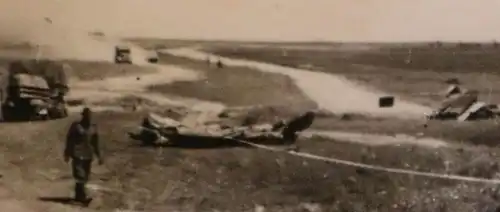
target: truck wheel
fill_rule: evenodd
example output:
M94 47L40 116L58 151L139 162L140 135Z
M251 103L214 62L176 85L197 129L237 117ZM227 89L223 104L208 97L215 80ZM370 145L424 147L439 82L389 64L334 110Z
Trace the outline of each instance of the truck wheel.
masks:
M12 112L13 112L8 106L4 105L2 105L2 121L7 122L12 121Z

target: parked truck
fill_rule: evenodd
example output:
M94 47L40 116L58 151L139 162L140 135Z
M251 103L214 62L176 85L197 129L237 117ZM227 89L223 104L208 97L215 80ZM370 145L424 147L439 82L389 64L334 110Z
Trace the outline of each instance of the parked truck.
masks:
M24 60L11 62L6 73L2 75L2 79L0 97L1 104L0 117L3 121L22 121L55 119L66 117L68 114L64 98L69 90L67 79L67 72L70 71L68 66L60 62L45 60Z
M128 64L132 64L131 51L130 47L123 45L117 45L119 46L115 46L114 59L116 64L119 64L123 63Z

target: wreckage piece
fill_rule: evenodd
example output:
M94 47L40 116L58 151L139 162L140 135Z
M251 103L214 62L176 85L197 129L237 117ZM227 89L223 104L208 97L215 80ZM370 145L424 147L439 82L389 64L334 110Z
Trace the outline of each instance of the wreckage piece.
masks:
M497 105L490 104L490 105L483 102L476 102L471 105L465 109L464 113L452 112L447 111L443 112L436 111L431 114L427 115L427 119L432 120L445 120L450 119L454 120L463 121L483 119L490 119L498 117L500 115L500 111Z
M167 117L163 117L156 114L150 113L143 121L138 133L129 133L129 136L135 140L140 140L146 145L175 145L180 143L178 142L207 141L211 140L214 144L220 143L237 145L233 139L258 140L281 140L281 134L270 124L265 124L248 126L232 127L227 127L217 124L213 124L196 127L188 127L177 121ZM227 141L222 143L219 141Z
M463 93L455 94L451 97L446 99L441 105L438 109L431 114L427 115L427 119L441 120L452 119L460 121L495 118L499 113L497 105L489 105L484 102L478 101L478 97L479 93L475 90L468 90Z
M291 144L295 143L295 139L286 138L290 137L291 133L298 133L309 128L314 120L315 113L310 111L286 121L280 121L274 124L258 124L228 127L216 122L209 124L205 121L204 124L195 124L192 126L187 126L181 122L167 117L163 117L157 114L151 113L144 119L139 133L129 133L130 137L134 139L143 141L143 144L150 145L195 146L209 146L213 147L222 146L240 146L243 144L237 140L244 140L262 144L275 145Z
M470 118L472 114L477 113L480 109L485 107L486 105L486 103L482 102L475 102L474 104L470 106L467 110L458 116L457 120L460 121L465 121Z
M140 132L138 133L130 133L131 137L137 140L141 140L147 144L158 144L171 143L175 140L181 137L190 136L217 137L222 137L226 135L220 130L214 129L213 130L214 126L206 126L205 129L197 128L193 128L186 126L175 120L167 117L163 117L157 114L151 113L146 117L145 117L142 124L139 128Z

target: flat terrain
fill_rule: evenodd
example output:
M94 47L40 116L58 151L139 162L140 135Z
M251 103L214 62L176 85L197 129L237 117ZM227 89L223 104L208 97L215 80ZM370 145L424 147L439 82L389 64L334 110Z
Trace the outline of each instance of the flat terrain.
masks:
M231 47L210 47L205 50L224 56L261 61L292 67L299 67L311 70L337 74L345 76L350 79L363 85L399 95L404 98L409 99L426 105L435 106L440 97L428 94L443 91L446 87L444 80L455 77L460 79L467 88L479 90L483 100L495 103L500 101L500 89L493 86L499 79L500 67L499 56L500 50L487 47L483 50L475 48L471 50L446 47L435 49L424 46L414 46L410 56L408 47L381 48L374 50L365 50L347 51L335 49L326 50L304 49L285 49L271 46L262 48Z
M300 203L318 203L324 210L345 211L401 211L406 207L423 205L429 212L444 207L458 211L472 211L473 207L489 205L495 198L492 190L480 195L480 185L467 185L466 192L458 193L458 200L448 195L435 194L437 199L433 202L427 202L432 196L417 195L421 192L433 191L437 188L457 189L455 182L364 171L354 168L335 165L247 148L187 149L177 148L157 149L141 148L127 138L126 133L140 122L141 113L105 113L97 114L96 120L102 130L103 146L107 162L104 167L94 166L93 182L109 191L92 192L96 198L93 208L99 211L113 211L117 208L130 208L135 201L135 210L161 211L177 209L203 211L214 209L225 211L252 211L256 204L263 205L274 212L283 207L287 211L298 211ZM61 121L54 121L46 123L18 124L4 124L1 130L2 135L11 139L3 140L0 148L4 153L1 163L4 185L10 190L12 195L40 211L55 211L57 204L43 204L32 201L39 197L65 197L70 195L71 184L69 168L62 160L61 154L66 127L75 117ZM483 151L432 150L402 147L369 147L314 138L310 140L302 140L299 144L305 151L327 156L385 166L437 172L447 172L473 176L491 177L496 171L498 156L493 151L481 158L475 157ZM24 131L23 136L19 136L19 129Z
M217 68L214 64L207 64L206 62L187 59L166 54L160 54L161 63L178 66L199 72L204 77L197 81L180 81L167 84L163 84L151 86L150 90L154 92L175 94L176 95L195 98L203 100L219 102L231 107L260 105L269 106L294 108L295 112L315 108L315 103L310 100L294 83L289 77L277 74L260 72L243 67L228 67L221 69Z
M134 65L124 64L117 65L115 64L103 62L93 62L71 61L67 61L73 70L72 76L77 78L81 80L91 80L102 79L111 77L124 76L138 76L143 74L154 73L155 69L151 67L146 67Z
M385 173L300 158L283 153L274 153L246 147L206 148L146 148L128 138L127 133L139 125L148 110L132 112L97 112L95 118L101 133L105 165L94 167L92 178L94 201L86 211L114 211L118 208L143 211L254 211L258 204L271 211L312 211L311 206L318 205L325 211L426 211L455 211L459 212L484 211L498 208L499 192L496 186ZM498 127L494 121L460 123L452 122L430 122L425 129L423 121L367 117L355 114L336 114L319 117L312 126L316 130L330 130L380 134L422 134L447 140L453 144L461 144L463 148L430 148L404 145L392 146L371 146L343 141L316 137L299 139L300 150L324 156L386 167L496 179L499 171ZM242 106L265 105L275 107L278 114L286 110L302 111L317 106L287 76L260 72L249 67L229 67L218 69L203 62L161 53L160 64L174 65L164 69L162 73L171 73L165 81L143 77L138 81L127 81L147 71L150 67L137 69L129 65L131 75L125 78L117 78L125 66L80 62L73 63L77 77L99 85L123 79L129 86L110 85L108 92L129 87L138 96L162 95L166 98L176 96L196 99L200 101L216 101L227 106ZM3 138L0 144L1 157L0 164L0 204L6 203L23 205L26 209L19 212L38 211L70 211L71 206L50 202L37 201L41 197L67 197L71 195L72 183L69 167L62 160L63 139L70 122L79 118L76 114L66 119L31 123L2 123L0 129ZM481 78L472 71L453 71L433 70L423 71L419 68L412 68L375 64L366 59L347 62L344 58L353 58L363 54L381 54L382 50L359 48L352 50L313 50L309 43L306 51L297 44L287 50L286 56L276 48L232 47L209 45L209 50L225 56L238 57L297 67L306 64L312 64L313 70L344 75L360 83L365 79L368 85L389 92L394 92L412 100L432 104L436 100L427 96L414 97L413 93L441 90L441 81L450 76ZM147 45L183 46L193 44L153 42ZM164 111L174 107L159 101L156 105ZM484 71L490 80L495 80L496 71ZM189 70L202 77L198 78L185 75ZM388 79L400 79L393 82L388 83ZM110 94L107 105L114 98ZM470 86L482 85L478 82ZM107 93L98 90L103 96ZM140 90L145 86L147 91Z

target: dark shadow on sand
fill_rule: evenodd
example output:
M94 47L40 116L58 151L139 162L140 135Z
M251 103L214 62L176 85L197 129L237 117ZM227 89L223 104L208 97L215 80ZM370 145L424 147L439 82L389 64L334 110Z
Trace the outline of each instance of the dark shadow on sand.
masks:
M70 205L74 205L76 204L74 198L70 197L41 197L37 199L44 202L50 202L63 204Z
M131 136L132 139L137 140L142 142L140 146L147 147L167 147L171 148L192 149L207 149L224 148L247 147L252 148L250 145L239 142L234 139L215 137L206 136L190 135L179 135L169 138L170 142L167 144L155 144L151 142L146 142L142 140L136 136ZM267 145L274 145L272 146L284 145L283 141L280 139L264 137L257 137L253 138L247 138L243 139L243 140L258 144Z
M39 197L38 200L45 202L49 202L67 205L78 206L87 207L93 199L89 198L86 203L85 201L84 203L76 201L74 198L70 197Z

